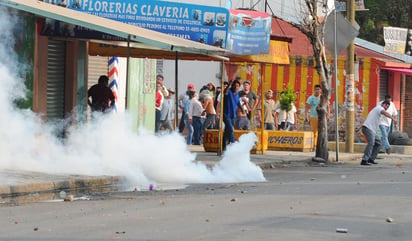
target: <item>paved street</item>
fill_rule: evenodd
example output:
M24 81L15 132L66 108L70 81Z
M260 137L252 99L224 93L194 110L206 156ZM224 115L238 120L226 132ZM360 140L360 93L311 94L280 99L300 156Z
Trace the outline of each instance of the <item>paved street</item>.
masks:
M318 163L294 162L263 170L267 181L258 183L222 184L211 184L191 185L185 189L161 191L131 192L115 192L85 196L72 202L65 202L58 200L36 203L30 203L19 206L4 206L0 208L0 240L240 240L368 240L387 241L412 240L412 212L410 208L412 193L412 162L409 155L385 155L385 159L380 159L380 164L368 167L360 166L357 161L340 164L322 165ZM348 233L339 233L336 229L346 231Z

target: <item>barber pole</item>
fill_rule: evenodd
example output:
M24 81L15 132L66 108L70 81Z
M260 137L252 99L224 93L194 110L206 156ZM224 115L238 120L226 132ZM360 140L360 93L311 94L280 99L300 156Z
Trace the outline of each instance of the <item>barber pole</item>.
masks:
M109 76L108 74L109 80L109 86L111 89L114 95L115 99L116 102L114 106L114 110L117 111L118 95L118 67L119 61L117 56L113 56L108 62L109 70Z

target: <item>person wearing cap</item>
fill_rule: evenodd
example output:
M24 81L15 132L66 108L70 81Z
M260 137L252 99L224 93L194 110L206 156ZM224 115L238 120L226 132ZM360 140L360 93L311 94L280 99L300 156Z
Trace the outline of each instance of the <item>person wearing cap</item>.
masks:
M379 127L380 119L382 115L387 117L393 120L395 120L393 116L389 113L387 111L390 105L390 101L384 100L383 102L371 110L362 126L362 131L367 141L367 145L365 148L363 156L360 164L363 165L368 166L372 164L378 164L375 161L381 147L381 139L377 136L377 131Z
M252 113L254 112L259 102L259 99L257 95L252 91L251 90L251 82L248 80L247 80L243 82L243 90L239 91L239 95L243 95L243 93L245 93L247 98L248 98L249 102L248 105L249 103L250 110L247 115L248 119L251 120Z
M382 137L383 147L385 148L385 152L390 155L390 146L388 138L389 133L390 135L392 124L392 118L389 118L385 116L381 116L379 127ZM390 113L395 121L393 122L396 129L397 127L397 112L395 104L392 101L392 97L390 94L386 94L384 100L389 102L390 104L389 108L387 110L388 113ZM380 104L383 102L381 100Z
M187 99L188 101L189 97L189 93L190 91L194 91L194 85L192 84L188 84L187 89L187 90L185 93L185 94L179 96L178 103L179 107L182 111L181 120L180 118L179 127L179 133L183 133L184 129L186 125L185 126L184 118L186 115L185 109L184 106Z
M202 91L207 90L208 90L211 97L213 98L215 94L215 87L213 83L211 82L210 82L206 85L202 86L202 87L199 92L200 93L202 93Z
M174 95L175 91L171 88L169 88L168 91L169 95L165 97L162 105L160 119L160 129L162 129L166 130L170 134L173 130L172 120L174 119L174 99L171 97Z
M264 129L267 130L274 130L276 129L275 124L275 106L276 104L274 100L273 99L273 92L272 90L268 90L266 93L266 97L264 101Z

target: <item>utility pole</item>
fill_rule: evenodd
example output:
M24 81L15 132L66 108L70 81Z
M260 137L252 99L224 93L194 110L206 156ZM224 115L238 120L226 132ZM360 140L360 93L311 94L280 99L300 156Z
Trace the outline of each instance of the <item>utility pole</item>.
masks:
M354 93L355 87L354 60L355 62L354 55L354 41L353 39L347 50L347 70L345 90L346 92L346 100L345 104L346 110L346 136L345 151L348 153L354 153L354 143L355 109L355 97ZM355 0L347 0L346 8L348 21L354 26L355 20Z

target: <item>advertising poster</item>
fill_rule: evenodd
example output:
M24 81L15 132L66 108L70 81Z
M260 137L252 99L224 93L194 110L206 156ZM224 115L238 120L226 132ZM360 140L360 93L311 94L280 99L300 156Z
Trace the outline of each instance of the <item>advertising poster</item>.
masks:
M340 11L346 11L347 9L347 5L346 7L347 1L348 0L335 0L335 10ZM355 0L355 11L358 10L365 10L364 0Z
M269 53L270 46L269 44L271 32L271 21L272 17L268 14L264 12L260 12L243 10L238 10L230 9L229 26L227 41L227 48L235 54L244 55L265 54Z
M223 8L179 3L175 2L136 0L43 0L46 2L79 11L125 23L160 32L182 38L203 43L214 46L225 48L228 28L228 24L229 13L227 9ZM63 36L81 38L109 40L122 40L117 37L83 28L52 20L46 19L42 31L42 35L55 36Z
M384 52L388 53L399 54L404 54L405 52L406 43L407 39L408 29L404 28L394 27L384 27L384 42L385 40Z

